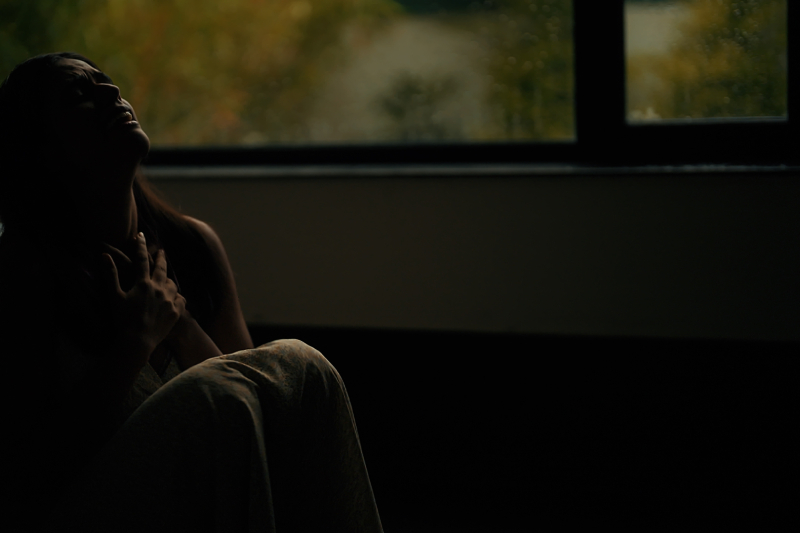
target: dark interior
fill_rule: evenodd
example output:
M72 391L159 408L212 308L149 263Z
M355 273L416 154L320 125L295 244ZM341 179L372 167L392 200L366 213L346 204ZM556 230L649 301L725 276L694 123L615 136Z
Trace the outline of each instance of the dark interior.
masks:
M797 451L800 408L796 384L800 363L796 342L698 340L495 334L363 329L251 326L256 345L278 338L299 338L320 350L338 369L348 388L373 486L386 531L565 531L577 528L622 527L632 531L739 529L748 524L784 531L797 522Z

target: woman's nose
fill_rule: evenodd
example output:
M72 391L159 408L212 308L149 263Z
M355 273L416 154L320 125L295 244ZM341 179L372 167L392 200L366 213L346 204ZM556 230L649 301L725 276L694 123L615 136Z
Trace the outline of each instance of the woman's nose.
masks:
M103 103L114 102L120 99L120 91L118 87L112 84L107 84L104 83L96 85L96 93L99 100Z

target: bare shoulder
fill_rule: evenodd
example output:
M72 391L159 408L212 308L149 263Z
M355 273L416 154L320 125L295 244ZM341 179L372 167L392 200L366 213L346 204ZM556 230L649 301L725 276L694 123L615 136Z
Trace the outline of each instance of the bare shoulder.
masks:
M184 215L188 222L196 229L208 246L214 257L218 262L222 262L224 266L229 262L222 242L215 230L209 225L203 221L189 216Z
M222 246L222 243L219 237L213 228L205 222L190 216L184 215L186 219L201 235L210 245Z
M218 318L209 327L208 333L223 353L229 353L248 348L253 346L240 306L233 271L221 240L215 230L205 222L192 217L186 216L187 221L196 229L208 246L212 256L222 274L223 290Z

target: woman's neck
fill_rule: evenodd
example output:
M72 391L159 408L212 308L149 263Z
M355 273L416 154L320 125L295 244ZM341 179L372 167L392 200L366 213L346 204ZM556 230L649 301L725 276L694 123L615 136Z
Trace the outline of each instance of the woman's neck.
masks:
M81 214L78 231L81 236L89 241L106 243L118 248L123 248L133 240L138 231L138 215L132 187L117 194L111 194L107 191L98 191L84 195L81 202Z
M132 188L125 192L127 193L114 201L105 202L96 213L97 220L90 226L99 230L97 234L98 240L119 247L128 243L134 238L138 231L138 214Z

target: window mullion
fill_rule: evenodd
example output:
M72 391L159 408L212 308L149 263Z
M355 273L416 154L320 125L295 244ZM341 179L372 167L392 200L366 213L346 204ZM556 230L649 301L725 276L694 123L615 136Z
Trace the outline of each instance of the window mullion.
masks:
M788 163L796 164L798 150L797 148L800 141L800 5L794 1L788 1L787 6L787 76L788 88L787 92L788 124L787 155L789 159Z
M613 162L620 155L622 136L624 132L625 102L624 10L624 0L599 1L595 0L574 0L574 29L576 116L577 139L582 161L589 163Z

